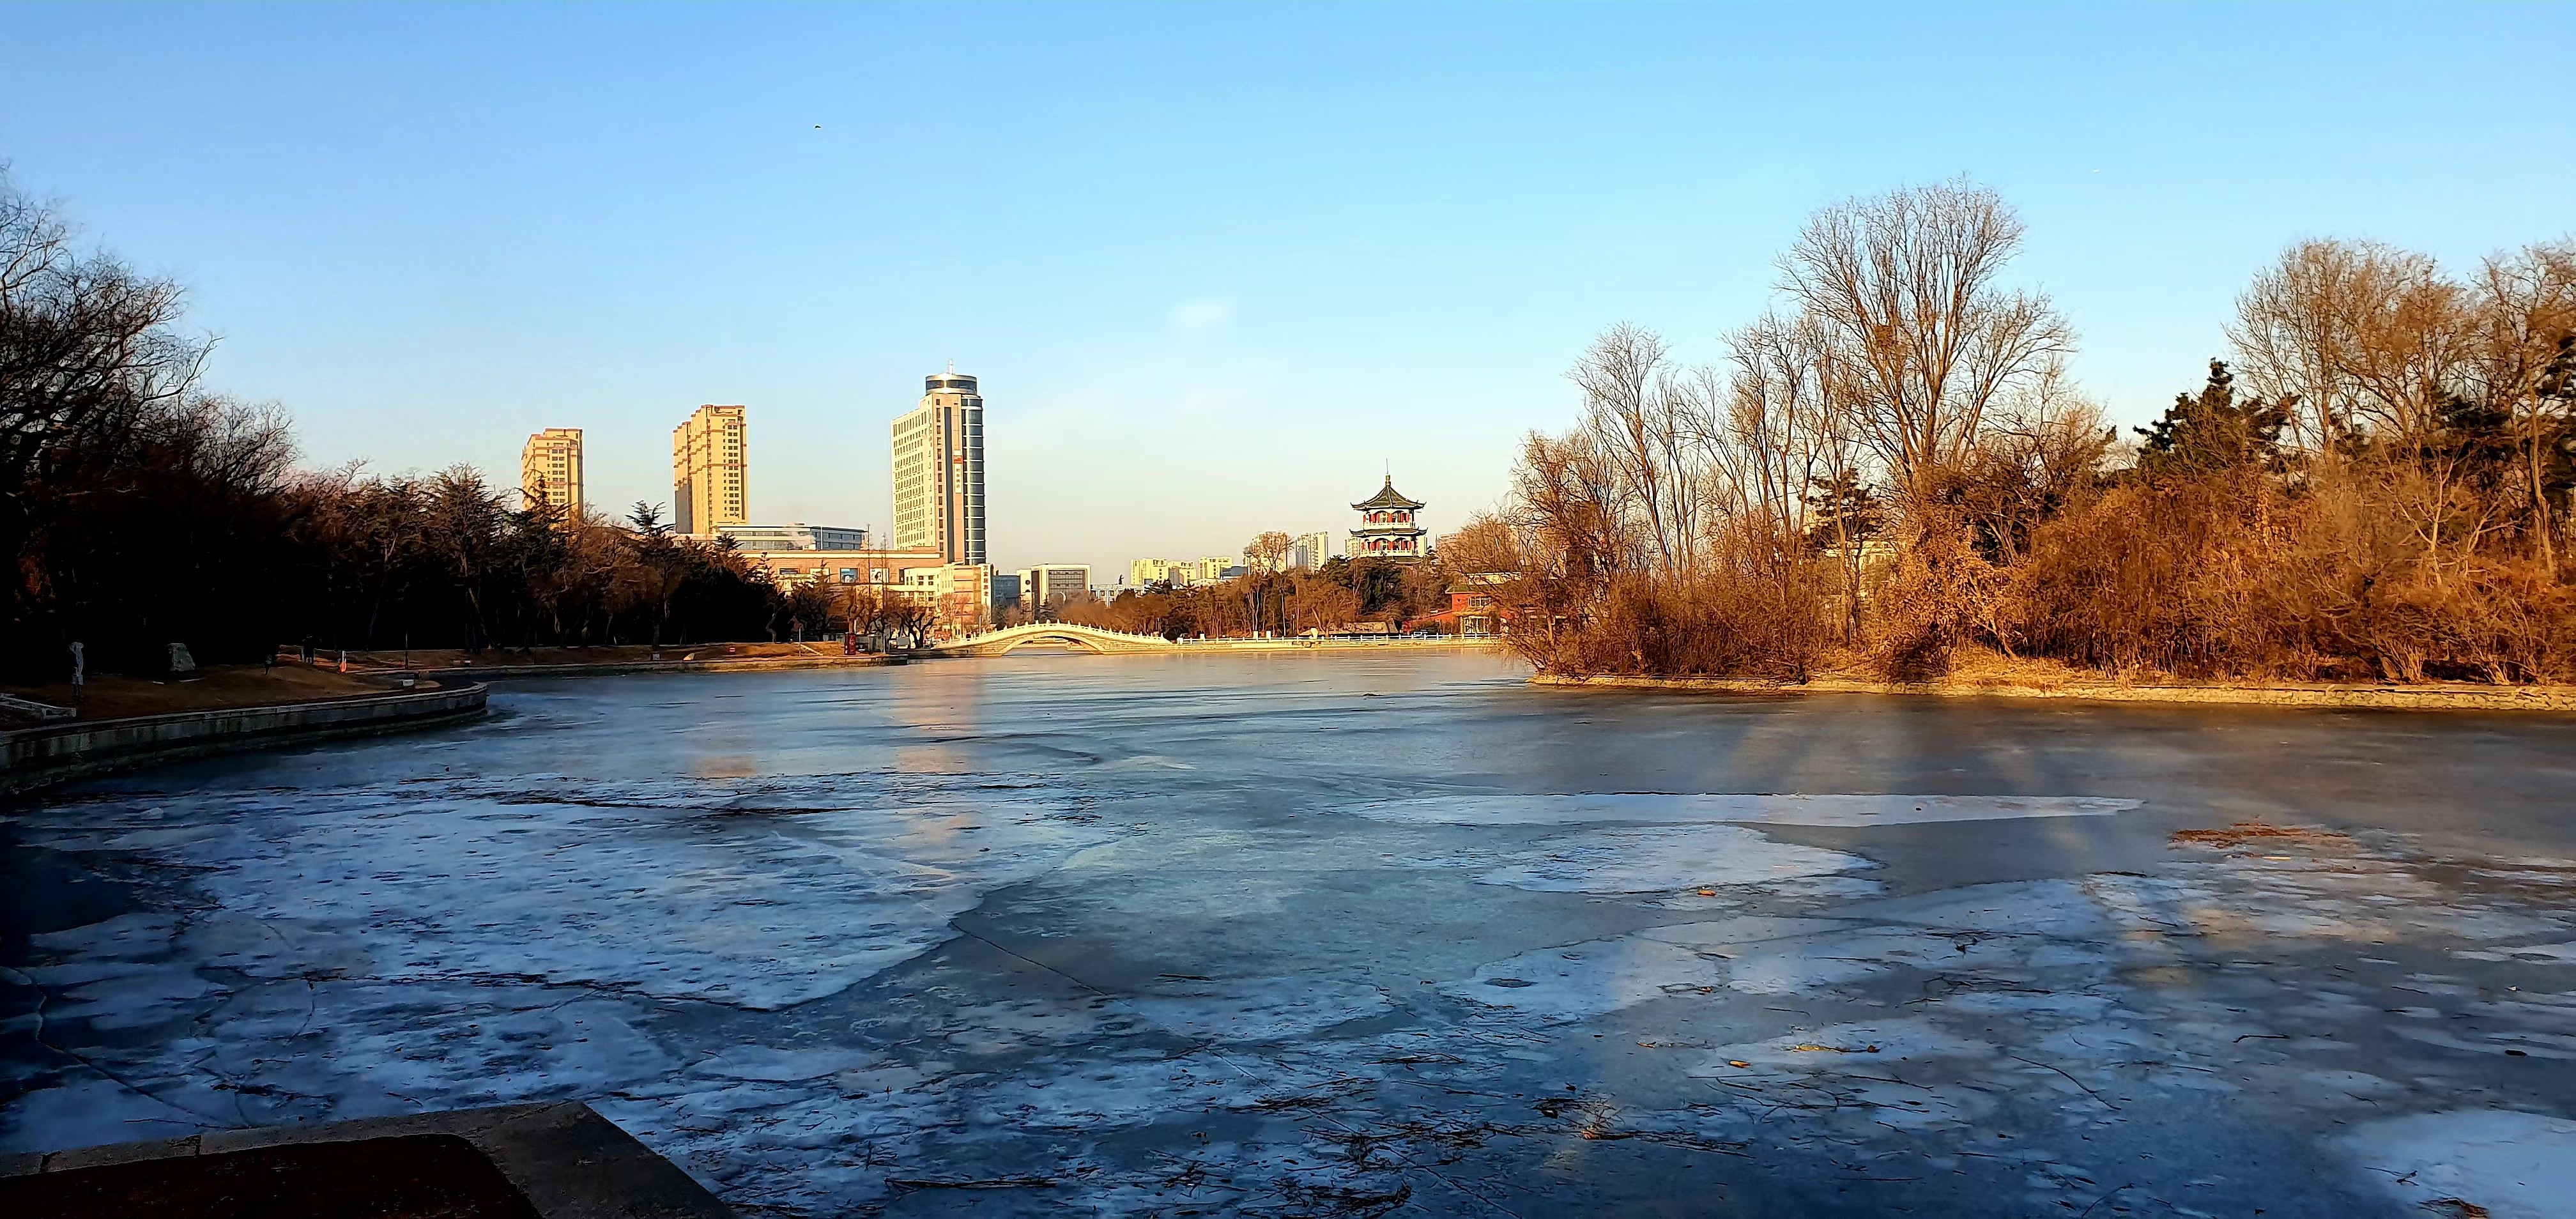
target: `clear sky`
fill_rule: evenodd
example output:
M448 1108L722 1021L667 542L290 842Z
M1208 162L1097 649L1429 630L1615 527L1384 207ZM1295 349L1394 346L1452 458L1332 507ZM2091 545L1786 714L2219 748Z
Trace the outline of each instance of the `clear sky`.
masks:
M700 402L748 403L755 519L886 526L889 422L948 361L983 378L994 562L1084 561L1119 572L1131 556L1233 553L1258 529L1343 529L1387 467L1440 531L1498 499L1518 436L1569 421L1577 398L1562 374L1594 331L1623 319L1661 328L1692 361L1765 306L1777 254L1809 211L1844 197L1966 173L2002 191L2030 226L2018 280L2052 293L2082 334L2077 375L2128 424L2198 382L2238 288L2287 242L2316 234L2381 238L2458 262L2576 227L2567 66L2576 5L2035 6L1336 5L619 7L0 7L0 150L23 188L60 201L92 238L192 287L191 325L221 336L212 383L292 410L311 461L421 470L469 461L513 484L519 443L541 426L584 427L593 502L668 501L668 432Z

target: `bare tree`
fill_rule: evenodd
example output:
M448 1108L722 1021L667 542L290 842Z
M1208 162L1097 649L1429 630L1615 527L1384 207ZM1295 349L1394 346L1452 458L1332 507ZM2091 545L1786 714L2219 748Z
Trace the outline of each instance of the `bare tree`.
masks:
M2017 216L1994 192L1961 180L1845 202L1816 213L1781 262L1781 285L1822 333L1837 391L1848 395L1858 434L1876 450L1900 490L1913 491L1930 471L1961 465L1975 442L1987 411L2014 386L2038 375L2073 344L2069 327L2043 295L2002 289L1997 279L2020 247L2023 229Z
M2471 360L2477 396L2509 421L2515 447L2517 476L2542 564L2554 569L2559 526L2549 494L2562 438L2576 422L2576 241L2561 240L2487 258L2472 289L2477 330Z
M2360 363L2357 301L2386 297L2393 281L2405 275L2403 254L2377 245L2315 239L2291 246L2238 297L2235 322L2225 332L2238 357L2234 366L2256 394L2292 407L2291 438L2323 473L2337 466L2358 424L2360 390L2352 371Z
M1730 376L1726 379L1722 429L1713 446L1732 516L1750 526L1735 537L1760 548L1762 572L1773 580L1789 579L1808 542L1830 548L1842 587L1845 639L1856 638L1864 558L1859 516L1835 499L1816 521L1814 489L1831 488L1836 497L1861 495L1865 451L1853 418L1846 382L1835 375L1830 333L1808 315L1785 320L1773 314L1729 336Z
M1689 565L1699 524L1702 483L1693 476L1695 443L1706 435L1706 421L1694 422L1691 411L1709 405L1678 380L1664 339L1653 331L1622 322L1599 335L1568 376L1585 392L1584 431L1603 470L1615 480L1640 529L1643 542L1660 570L1677 571Z

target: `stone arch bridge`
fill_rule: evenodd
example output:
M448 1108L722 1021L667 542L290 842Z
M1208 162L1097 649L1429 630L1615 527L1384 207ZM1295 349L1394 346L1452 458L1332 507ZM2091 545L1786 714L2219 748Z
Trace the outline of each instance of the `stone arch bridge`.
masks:
M993 631L939 643L923 650L930 655L997 657L1024 646L1062 646L1102 653L1168 652L1179 646L1159 636L1130 634L1081 625L1061 623L1036 623Z

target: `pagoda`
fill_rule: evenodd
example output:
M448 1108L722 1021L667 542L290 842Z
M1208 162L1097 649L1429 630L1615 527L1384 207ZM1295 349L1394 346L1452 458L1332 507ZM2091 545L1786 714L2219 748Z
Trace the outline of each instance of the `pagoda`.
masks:
M1350 533L1345 551L1347 558L1383 558L1400 561L1418 560L1424 556L1426 531L1417 524L1417 514L1425 505L1407 498L1393 488L1390 474L1381 490L1369 498L1351 506L1361 514L1361 525Z

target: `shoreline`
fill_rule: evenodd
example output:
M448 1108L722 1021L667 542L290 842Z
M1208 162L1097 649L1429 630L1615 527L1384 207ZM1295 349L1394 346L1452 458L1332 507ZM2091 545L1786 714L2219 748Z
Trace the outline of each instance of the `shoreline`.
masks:
M410 671L430 679L510 679L557 676L607 676L647 673L692 672L732 672L834 668L868 668L909 663L910 657L900 654L869 653L855 656L781 657L720 657L703 659L637 660L520 665L464 665L425 667Z
M354 697L66 722L0 733L0 798L21 796L77 779L165 762L352 737L407 731L477 718L486 713L489 688L480 682Z
M2208 684L2133 684L2091 680L2045 685L2011 682L1983 683L1953 679L1926 683L1901 683L1823 676L1800 684L1744 679L1616 675L1568 676L1541 672L1529 678L1532 685L1566 688L1744 695L1866 694L1892 696L2013 699L2351 709L2504 711L2576 714L2576 686L2483 686L2466 684L2362 686L2318 683Z

